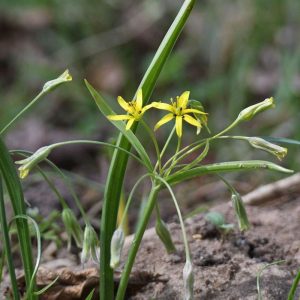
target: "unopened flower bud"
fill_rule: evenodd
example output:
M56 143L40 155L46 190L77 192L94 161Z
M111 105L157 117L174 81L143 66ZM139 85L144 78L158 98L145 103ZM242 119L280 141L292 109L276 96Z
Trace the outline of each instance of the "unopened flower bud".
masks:
M113 270L114 269L119 265L123 248L125 237L124 232L122 228L118 228L118 229L114 231L111 242L111 253L110 266Z
M14 163L22 165L18 168L19 172L19 175L21 179L24 179L29 173L38 163L47 158L50 153L52 149L52 147L50 146L46 146L39 149L29 157L25 159L17 161Z
M241 197L240 194L236 193L234 193L231 198L233 207L237 218L238 220L239 227L241 231L248 230L250 227L250 223L249 223L245 207Z
M267 141L261 138L257 137L250 137L246 139L248 140L248 141L251 145L252 146L258 149L260 149L270 153L274 155L280 160L282 160L286 155L288 150L285 148Z
M76 243L77 247L81 247L82 246L83 234L82 230L80 226L76 217L71 209L67 208L64 208L62 214L62 220L64 224L68 237L68 249L70 249L71 245L71 238L73 237Z
M183 273L184 289L184 300L190 300L194 299L193 295L194 279L193 269L192 264L190 260L187 260L183 269Z
M99 262L99 242L97 234L94 229L91 225L86 225L84 232L83 244L82 248L81 259L81 263L83 264L87 262L90 259L97 263Z
M72 76L70 75L69 70L65 70L60 76L55 79L49 81L44 84L42 92L46 93L54 89L61 84L72 80Z
M156 233L164 245L166 249L169 254L176 251L176 249L173 243L172 238L169 231L167 226L164 222L164 221L159 218L158 217L155 227Z
M248 107L241 111L236 121L240 122L241 121L246 121L250 120L258 113L273 107L275 106L273 97L269 98L268 98L261 102Z

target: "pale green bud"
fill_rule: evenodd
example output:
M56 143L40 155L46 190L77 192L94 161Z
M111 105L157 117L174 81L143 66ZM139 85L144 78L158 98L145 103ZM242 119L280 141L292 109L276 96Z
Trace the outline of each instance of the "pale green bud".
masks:
M246 209L245 210L244 204L240 195L241 194L235 193L233 193L231 198L233 207L237 218L238 220L239 227L241 231L247 230L250 228L250 224L248 220Z
M164 221L159 218L156 221L155 229L158 236L164 245L166 249L169 254L175 252L176 250L176 249L173 243L172 238L167 226L164 222Z
M50 153L52 149L52 147L50 146L46 146L39 149L29 157L25 159L17 161L14 163L22 165L18 168L19 172L19 175L21 179L24 179L35 166L40 162L47 158Z
M54 89L61 84L72 80L72 76L70 75L69 70L65 70L64 73L63 73L57 78L47 82L44 84L42 92L43 91L45 93L50 91Z
M71 238L73 237L76 243L77 247L81 247L82 246L83 234L82 230L77 219L72 210L68 208L64 208L62 214L62 220L64 224L68 237L68 249L70 249L71 245Z
M269 98L268 98L261 102L248 107L241 111L236 121L240 122L241 121L246 121L250 120L258 113L268 109L271 108L275 107L274 101L273 97Z
M267 141L261 138L257 137L250 137L246 139L248 140L248 141L251 145L252 146L258 149L260 149L270 153L274 155L280 160L282 160L287 154L287 148L285 148Z
M86 225L84 232L83 244L82 248L81 259L81 263L83 264L87 262L90 259L97 263L99 262L99 255L100 253L99 242L97 234L94 229L91 225Z
M184 291L184 300L192 300L194 299L193 290L194 284L194 280L193 267L191 261L188 259L185 264L185 265L183 269L183 273Z
M120 263L121 256L125 239L125 235L123 230L121 229L123 228L118 228L118 229L114 231L111 242L111 252L110 267L113 269L115 269Z

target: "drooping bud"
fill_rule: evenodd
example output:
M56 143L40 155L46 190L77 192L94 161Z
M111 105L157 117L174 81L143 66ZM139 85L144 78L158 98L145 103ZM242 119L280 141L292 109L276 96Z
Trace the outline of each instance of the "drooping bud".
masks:
M76 217L71 209L67 208L64 208L62 214L62 220L64 224L68 237L68 249L72 248L71 247L71 238L73 237L76 243L77 247L81 247L82 245L83 237L83 233L81 228Z
M58 86L64 83L72 80L72 76L70 75L69 70L65 70L60 76L55 79L49 81L44 84L42 91L45 93L46 93L54 89Z
M258 149L260 149L270 153L274 155L280 160L282 160L287 154L287 148L285 148L267 141L261 138L257 137L250 137L246 139L248 140L248 141L251 145L252 146Z
M115 269L120 263L121 256L125 239L125 235L124 232L122 228L119 228L115 230L111 241L111 252L110 267L113 269Z
M247 230L250 228L250 224L248 220L246 209L245 210L244 204L240 195L241 194L235 193L233 193L231 197L232 203L236 216L238 220L239 227L241 231Z
M50 146L46 146L39 149L29 157L25 159L17 161L14 163L22 165L18 168L19 172L19 175L21 179L24 179L29 173L38 163L47 158L50 153L52 149L52 147Z
M269 98L268 98L263 101L248 107L242 110L238 116L236 120L236 122L245 121L251 120L256 114L265 110L275 107L274 101L273 97Z
M100 262L99 261L99 255L100 253L99 242L97 234L94 229L91 225L86 225L84 232L83 244L82 248L81 259L81 263L83 264L87 262L87 261L91 259L96 263Z
M184 300L192 300L194 299L193 294L194 280L193 267L191 261L188 259L185 264L184 269L183 267L183 272L184 290Z
M156 233L164 245L168 254L172 253L176 251L176 249L173 243L172 238L167 226L164 222L164 221L159 218L157 218L155 227Z

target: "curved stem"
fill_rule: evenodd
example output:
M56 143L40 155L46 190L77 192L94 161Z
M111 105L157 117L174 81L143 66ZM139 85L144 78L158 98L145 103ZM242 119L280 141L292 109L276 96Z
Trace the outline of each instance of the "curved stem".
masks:
M174 193L172 189L168 183L167 182L167 181L160 177L156 177L156 179L162 182L167 188L168 189L174 203L178 216L181 228L184 246L185 247L186 259L190 261L191 259L191 258L188 241L187 237L184 223L182 215L176 198Z
M165 172L165 176L168 176L169 175L176 164L177 160L176 162L176 154L178 153L181 146L181 141L182 141L181 137L178 137L177 147L174 155L170 166Z
M157 197L160 187L160 185L153 184L152 188L150 192L147 204L144 210L144 214L140 222L139 221L138 227L133 240L128 256L121 278L118 290L116 297L116 300L123 300L125 295L130 273L138 250L145 230L150 218L156 202Z
M91 140L70 140L72 141L68 141L56 143L48 146L55 148L61 146L76 144L92 144L101 145L114 148L119 150L129 155L134 158L147 168L146 164L140 159L140 158L129 151L120 147L119 146L104 142L95 141Z
M119 225L119 226L121 229L124 225L126 218L127 213L128 215L128 211L132 201L133 197L133 195L136 189L141 182L146 178L150 176L151 176L151 174L147 174L149 173L145 174L139 178L133 187L128 197L128 198L124 211L121 221Z
M45 162L59 174L61 178L62 179L69 190L78 209L85 223L86 224L90 224L90 221L84 210L78 197L72 186L72 185L69 181L67 176L51 161L49 159L45 159ZM49 183L49 178L48 180L44 177L47 176L44 171L42 171L40 167L36 166L41 174L45 179L49 185L53 190L57 196L59 200L63 199L64 203L60 201L63 208L64 207L68 207L68 206L65 201L57 190L54 185ZM10 153L17 153L24 156L33 154L32 152L20 150L10 150Z

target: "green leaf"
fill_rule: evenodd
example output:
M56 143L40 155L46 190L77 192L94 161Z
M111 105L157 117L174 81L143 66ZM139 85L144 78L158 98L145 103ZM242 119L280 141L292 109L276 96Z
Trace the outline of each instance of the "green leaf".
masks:
M26 215L26 210L22 188L21 184L15 169L13 162L11 158L8 150L0 137L0 171L4 179L5 184L12 204L15 215ZM32 275L34 271L33 266L31 243L28 225L27 220L16 220L22 258L25 274L25 280L28 288L31 284ZM37 299L37 298L34 294L28 296L27 300ZM34 285L31 286L34 288Z
M150 159L144 148L138 139L133 133L131 130L126 130L123 122L117 121L113 121L108 119L127 139L130 143L135 149L141 158L145 163L150 172L153 168ZM91 86L87 80L85 80L86 85L91 94L95 101L98 107L101 112L105 117L109 115L114 115L115 113L99 93Z
M126 168L128 159L128 155L116 150L114 153L110 167L105 189L101 223L101 258L100 265L101 263L100 286L101 286L100 295L101 299L109 300L113 299L114 284L113 279L113 272L110 266L110 244L113 233L116 227L116 223L120 197ZM174 21L166 34L157 51L141 82L139 86L143 91L143 100L145 105L148 102L160 73L178 38L193 7L195 0L186 0L183 4ZM125 136L119 135L117 146L127 150L131 149L131 145ZM135 131L136 127L134 124L132 131Z
M183 181L199 176L206 174L225 172L229 172L245 170L249 170L266 169L286 173L293 173L294 171L285 168L273 163L267 161L255 160L250 161L236 161L219 163L211 164L199 167L193 168L193 169L177 173L173 175L168 176L166 180L170 184L176 184Z

